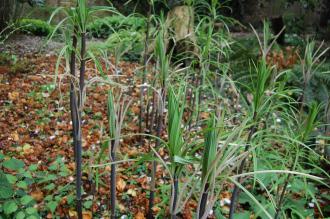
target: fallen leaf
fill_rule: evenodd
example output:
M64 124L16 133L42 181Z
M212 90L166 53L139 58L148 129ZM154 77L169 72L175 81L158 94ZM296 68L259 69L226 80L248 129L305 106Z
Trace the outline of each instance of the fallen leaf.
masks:
M44 196L43 192L41 190L37 190L32 192L31 191L31 195L37 202L41 202L43 200Z
M15 132L11 134L11 138L15 141L19 141L19 136L16 130Z
M121 212L125 212L126 210L125 206L123 204L119 203L118 206L118 207L120 211Z
M88 211L85 211L81 214L83 214L83 219L92 219L92 212Z
M117 182L116 183L116 187L119 192L123 192L126 186L126 182L121 178L118 178Z
M69 214L70 218L77 217L77 212L74 210L70 209L69 212Z
M19 97L19 93L15 91L13 92L8 93L8 98L12 101L17 100Z
M133 196L131 197L136 197L137 195L136 191L133 189L128 189L127 192L127 194Z
M143 213L139 212L134 216L134 219L145 219L145 217Z

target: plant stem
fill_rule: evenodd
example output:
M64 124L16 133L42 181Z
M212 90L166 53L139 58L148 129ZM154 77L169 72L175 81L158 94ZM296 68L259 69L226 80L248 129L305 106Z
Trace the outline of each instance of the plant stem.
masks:
M80 75L79 81L80 89L80 96L79 107L83 106L82 105L83 92L85 84L84 79L85 81L85 68L86 62L85 58L86 48L86 33L81 33L81 58Z
M149 203L148 210L147 219L152 219L154 218L153 214L153 210L155 195L156 177L155 178L156 170L156 161L152 161L151 174L150 190Z
M77 203L77 209L78 219L82 219L82 191L81 193L82 181L81 167L82 159L82 154L81 145L82 147L81 135L78 135L77 146L77 152L76 169L76 173L77 177L76 182ZM79 127L79 132L81 132L81 130Z
M280 197L274 218L274 219L278 219L280 215L282 206L284 199L285 194L287 187L288 186L291 175L292 174L288 174L283 187ZM293 168L290 168L290 170L291 172Z
M116 208L116 166L115 164L111 164L111 173L110 180L111 186L110 185L111 194L110 203L111 213L111 219L115 219L116 217L115 206ZM111 161L114 162L116 158L115 157L115 150L114 143L115 145L115 140L112 140L111 143L111 150L110 154L111 158Z
M177 215L175 213L177 203L178 191L179 193L178 189L179 191L178 182L178 177L175 173L174 178L174 187L173 196L174 194L173 199L173 203L172 208L171 219L176 219L177 217Z
M76 64L76 56L77 38L75 31L72 37L72 48L70 60L70 71L71 75L70 86L70 104L71 118L73 130L72 131L73 140L74 152L74 158L76 161L76 157L77 153L76 154L77 146L77 124L78 120L77 115L77 100L75 90L74 79L75 81L76 73L75 75L76 68L75 64Z
M82 185L82 114L83 96L84 84L85 66L85 62L86 42L86 38L85 33L81 33L81 57L80 70L79 85L80 89L79 96L79 100L78 121L78 134L77 145L76 170L76 174L77 180L76 184L77 200L77 209L78 219L82 219L82 193L81 189Z
M156 182L156 176L155 178L156 170L156 161L152 161L151 180L150 188L149 205L148 213L147 218L150 219L154 218L153 215L153 211L152 209L154 205L155 190ZM157 125L156 136L158 137L155 147L158 148L160 144L160 140L159 139L161 136L162 127L163 115L163 110L160 108L163 106L159 106L158 108Z
M144 47L143 66L143 73L142 80L142 84L145 84L146 80L147 67L148 55L147 56L148 50L149 32L151 20L151 14L152 6L149 2L148 17L146 32L146 35ZM141 86L140 91L140 103L139 122L139 133L142 133L143 131L143 127L142 127L144 111L143 103L144 91L145 87ZM142 145L142 135L140 138L140 145Z
M238 201L239 197L238 198L239 191L239 187L235 184L231 199L231 204L229 214L229 219L233 219L236 207L236 202ZM253 136L257 130L257 126L256 125L252 125L250 129L248 137L246 146L245 147L244 152L246 152L249 150L250 146L250 142ZM246 161L248 156L246 156L242 161L238 169L238 172L236 173L240 174L242 173L245 166ZM253 121L255 121L256 115L254 112ZM241 179L239 176L237 181L240 183Z
M200 206L199 219L202 219L203 215L204 215L207 202L208 197L208 193L209 183L206 183L204 189L201 200Z
M278 219L281 212L282 207L284 199L285 194L292 174L288 174L286 179L284 183L284 185L282 191L280 195L280 198L277 206L276 211L274 218L274 219ZM299 150L296 155L295 160L292 164L289 170L292 171L294 170L297 163L299 159Z

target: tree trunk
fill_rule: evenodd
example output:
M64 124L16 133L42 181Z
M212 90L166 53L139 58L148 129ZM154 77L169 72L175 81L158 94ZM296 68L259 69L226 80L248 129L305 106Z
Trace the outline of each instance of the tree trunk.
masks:
M0 3L0 31L1 31L6 27L8 22L12 19L13 12L15 11L16 4L17 4L16 0L1 0Z
M194 33L194 10L192 6L183 5L179 6L175 6L168 12L166 20L165 45L166 43L167 52L173 51L174 56L181 55L186 56L181 58L187 58L187 52L192 52L196 49L194 44L196 43L196 37Z

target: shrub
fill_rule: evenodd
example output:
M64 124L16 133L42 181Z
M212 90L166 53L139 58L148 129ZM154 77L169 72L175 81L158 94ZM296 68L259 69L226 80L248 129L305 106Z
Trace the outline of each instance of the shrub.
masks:
M46 36L50 34L54 29L51 25L44 21L37 19L22 19L18 21L18 26L22 32L38 36Z
M97 19L87 27L88 32L90 32L94 37L101 38L107 38L113 33L122 30L138 31L144 29L145 27L145 23L146 23L144 18L136 17L110 16L112 17L106 17Z
M138 32L126 30L122 30L114 34L113 34L104 42L99 42L91 43L90 45L90 49L95 52L99 51L104 50L110 51L112 53L116 53L124 58L124 60L137 61L140 59L142 53L144 48L143 43L143 38L144 38L143 34L142 34Z

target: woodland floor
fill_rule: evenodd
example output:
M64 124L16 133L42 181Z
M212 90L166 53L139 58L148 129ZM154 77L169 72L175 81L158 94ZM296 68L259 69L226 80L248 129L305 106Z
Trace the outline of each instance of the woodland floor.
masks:
M40 43L44 42L42 38L22 35L11 39L1 51L7 51L17 56L17 63L23 62L18 68L12 69L12 66L0 65L0 147L6 155L10 155L24 161L26 165L38 164L38 170L46 170L59 156L74 176L74 166L69 105L69 83L63 72L63 65L60 66L59 78L62 78L55 89L51 88L54 80L57 57L54 52L61 47L60 43L50 43L47 47L40 50ZM100 130L105 129L107 123L106 108L106 102L108 86L104 85L96 85L87 89L87 96L83 118L83 151L90 151L97 150L101 143L106 137ZM138 171L128 176L122 172L131 165L123 164L118 168L117 189L120 202L119 207L122 213L130 212L137 218L143 218L148 205L146 195L148 188L147 170ZM138 154L147 152L147 147L140 147L139 139L132 137L121 142L120 153L134 159ZM134 72L139 66L135 63L121 62L119 67L123 73L119 82L129 85L139 80ZM138 121L139 109L138 102L134 100L123 133L139 133ZM102 187L93 194L96 201L93 207L94 212L102 210L100 206L107 205L109 198L109 183L105 177L106 186ZM37 200L40 208L44 205L43 198L54 191L43 190L43 185L35 185L30 194ZM68 206L64 198L57 210L58 214L64 217L75 214L73 206ZM87 70L86 75L88 80L97 75L93 63L87 63ZM92 194L88 178L88 173L84 172L85 197ZM73 182L73 177L60 177L56 180L57 186ZM161 185L167 177L160 164L157 168L157 176L160 180ZM138 101L140 88L132 87L128 93L132 97ZM191 218L189 209L183 218ZM120 196L128 194L129 198L124 201ZM85 164L91 160L85 156ZM114 71L110 69L107 73L111 75ZM109 171L109 167L107 167L100 171ZM155 213L160 209L155 208ZM158 199L156 203L162 201Z
M13 52L18 58L18 62L24 62L20 68L12 70L12 66L0 65L0 148L5 154L13 156L24 161L26 165L38 164L38 170L46 170L57 157L61 157L66 166L72 173L71 177L60 177L55 181L58 185L73 183L74 167L69 105L69 82L63 71L63 66L60 67L60 81L54 91L51 86L54 81L56 58L55 51L61 47L61 43L52 43L38 53L38 49L42 38L27 36L20 36L16 39L10 40L3 50ZM138 219L142 219L148 205L146 194L148 190L148 171L144 169L134 171L129 173L125 172L132 164L121 164L118 170L117 187L120 212L130 212ZM92 151L97 149L107 136L99 130L105 129L107 123L106 108L106 102L108 86L100 84L88 87L85 111L83 118L83 132L84 140L83 145L84 151ZM132 85L140 80L135 71L139 68L138 63L121 62L120 67L123 73L119 80L123 83L131 86L127 93L134 99L123 133L139 133L138 123L139 107L138 101L140 89ZM102 206L106 206L109 199L109 182L105 176L105 186L101 186L98 191L93 192L90 186L88 178L88 171L85 170L83 179L86 193L84 198L93 194L95 202L92 207L93 212L102 211ZM131 137L123 140L120 147L121 154L127 158L134 158L139 154L148 152L147 146L142 148L137 137ZM35 185L30 192L36 199L40 208L44 205L43 198L54 191L45 190L42 186ZM67 204L65 196L57 209L58 215L65 216L74 214L74 207ZM158 164L157 171L158 185L162 185L168 177L163 167ZM190 208L195 209L197 202L189 202L183 213L183 218L192 218ZM89 62L87 66L87 79L97 76L93 63ZM230 197L230 192L221 193L222 199ZM91 162L91 158L86 155L84 160L85 164ZM111 76L115 70L109 69L107 73ZM164 201L157 197L156 204ZM105 167L100 171L109 171L109 167ZM162 149L159 154L164 155ZM155 207L155 212L160 210ZM90 216L90 211L85 213ZM52 218L49 214L46 218Z

